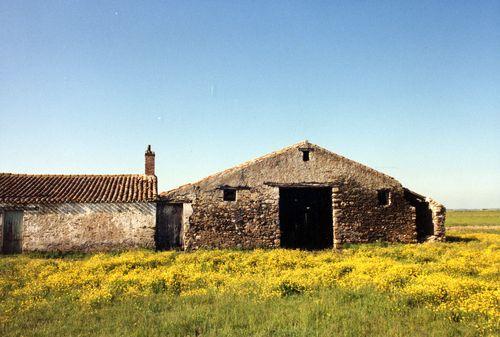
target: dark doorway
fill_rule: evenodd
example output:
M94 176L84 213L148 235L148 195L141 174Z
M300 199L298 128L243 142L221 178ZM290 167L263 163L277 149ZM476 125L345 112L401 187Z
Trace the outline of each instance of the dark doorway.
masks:
M4 213L3 230L3 239L2 252L6 254L21 253L22 251L22 229L23 211L7 211Z
M416 214L416 222L417 240L420 242L424 241L430 236L434 235L434 226L432 216L432 212L430 208L428 202L426 202L424 197L413 192L409 190L405 189L404 192L405 199L415 208Z
M156 247L157 250L163 250L180 248L182 244L182 222L183 204L172 204L160 202L157 205L156 231L155 235Z
M333 247L333 226L332 203L332 195L331 188L280 188L279 214L281 235L281 247L288 248L311 249L321 249Z

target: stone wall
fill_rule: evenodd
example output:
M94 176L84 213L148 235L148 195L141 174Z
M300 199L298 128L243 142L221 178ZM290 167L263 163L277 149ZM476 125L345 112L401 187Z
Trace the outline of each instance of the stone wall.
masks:
M404 198L403 188L394 187L389 190L389 205L379 205L377 194L379 190L368 188L353 181L339 182L333 190L334 230L334 244L339 245L343 243L361 243L378 241L401 242L407 243L416 242L416 220L415 209Z
M222 190L205 191L199 194L197 198L190 205L192 212L187 225L185 225L183 242L186 249L210 248L239 248L280 247L280 233L278 219L278 208L279 192L278 188L261 186L254 189L237 190L237 201L231 202L223 201Z
M28 209L24 211L23 228L23 251L81 251L86 252L97 251L124 250L134 248L155 248L154 234L155 230L156 208L155 203L91 203L87 204L71 203L43 205L33 205Z
M426 200L432 213L432 221L434 229L434 233L431 237L427 238L427 241L445 241L445 229L446 209L443 205L433 199L428 197Z
M356 162L309 143L301 143L262 157L208 177L196 183L185 185L161 195L163 199L172 202L181 202L192 207L192 213L184 227L184 243L186 249L209 248L216 247L223 248L236 247L247 248L280 246L279 210L279 187L317 187L326 186L332 188L334 239L336 245L349 242L370 242L377 241L416 242L416 209L405 199L402 185L395 179ZM223 188L237 188L237 201L223 201ZM379 205L377 193L381 189L390 190L390 203L386 205ZM305 146L310 152L309 160L303 160L302 152Z
M259 186L259 187L237 191L237 200L233 202L223 201L221 190L207 191L200 192L190 205L194 210L189 220L188 229L185 229L184 242L186 249L210 248L242 248L246 249L261 247L271 248L280 247L279 202L279 187ZM347 243L383 241L400 242L416 242L415 215L415 209L404 200L402 189L391 189L391 201L389 205L383 206L378 205L377 190L364 188L353 183L337 182L332 190L334 241L336 246Z

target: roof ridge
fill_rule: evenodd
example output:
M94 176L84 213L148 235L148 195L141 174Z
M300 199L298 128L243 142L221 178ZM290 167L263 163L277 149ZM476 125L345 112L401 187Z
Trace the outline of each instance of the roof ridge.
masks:
M226 169L209 175L205 177L194 182L183 184L168 190L160 193L161 194L167 193L187 187L195 185L215 177L230 173L239 169L242 169L266 159L268 159L294 148L300 149L301 148L306 147L323 151L335 156L342 160L346 161L363 169L376 174L383 177L388 178L392 180L396 180L395 178L374 169L366 165L353 160L341 155L315 144L308 141L309 140L305 140L300 142L293 144L272 152L244 162Z
M328 153L332 154L342 159L362 168L377 174L393 180L397 180L395 178L377 170L370 167L357 161L351 159L334 152L322 147L318 145L309 143L309 145L310 145Z
M271 152L253 159L249 160L221 171L216 172L194 182L184 184L171 189L165 192L176 190L190 185L194 185L211 178L220 175L226 174L230 172L235 170L244 168L256 163L262 160L267 159L280 154L284 152L293 148L298 148L303 145L313 145L306 140L282 148L278 150Z

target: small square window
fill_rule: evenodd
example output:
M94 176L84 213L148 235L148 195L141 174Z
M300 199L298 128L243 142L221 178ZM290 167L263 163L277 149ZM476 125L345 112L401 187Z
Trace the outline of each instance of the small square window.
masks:
M390 201L390 191L386 189L382 189L377 191L378 201L379 205L389 205Z
M309 155L309 151L305 150L303 152L302 150L303 160L304 161L309 161L310 157Z
M223 200L226 201L235 201L236 199L236 189L224 189L223 192Z

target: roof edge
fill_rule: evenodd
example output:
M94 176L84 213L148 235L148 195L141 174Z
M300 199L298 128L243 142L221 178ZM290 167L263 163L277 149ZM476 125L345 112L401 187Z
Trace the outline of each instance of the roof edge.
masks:
M272 158L291 149L295 148L299 149L304 148L311 148L326 152L363 169L376 174L384 178L392 180L401 184L398 180L393 177L372 168L368 166L343 156L329 150L318 145L312 143L307 140L302 141L264 155L247 161L224 170L214 173L194 182L184 184L163 192L159 192L160 197L181 189L196 185L209 179L226 174L230 173L239 169L243 169L251 165L267 159Z

